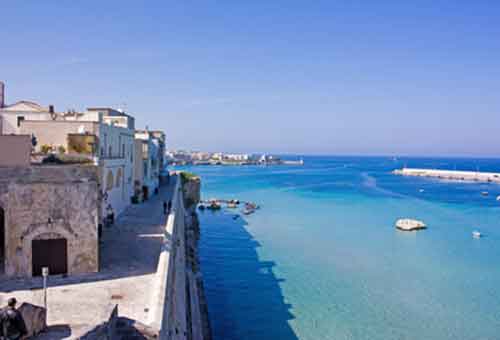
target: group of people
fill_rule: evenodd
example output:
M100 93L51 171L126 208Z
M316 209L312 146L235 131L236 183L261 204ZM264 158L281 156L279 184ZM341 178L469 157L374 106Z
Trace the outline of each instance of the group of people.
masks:
M21 313L16 308L17 300L14 298L10 298L7 303L7 307L0 309L0 340L18 340L27 334L27 329L23 318Z

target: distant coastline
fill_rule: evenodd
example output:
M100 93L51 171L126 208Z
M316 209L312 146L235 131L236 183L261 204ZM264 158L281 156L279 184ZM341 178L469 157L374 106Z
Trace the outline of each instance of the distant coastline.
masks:
M258 165L266 166L275 165L295 165L300 166L304 164L303 159L291 160L284 160L277 156L264 154L228 154L220 152L216 153L185 151L168 151L166 155L168 164L173 166L194 165L201 165L212 166L216 165L233 166Z

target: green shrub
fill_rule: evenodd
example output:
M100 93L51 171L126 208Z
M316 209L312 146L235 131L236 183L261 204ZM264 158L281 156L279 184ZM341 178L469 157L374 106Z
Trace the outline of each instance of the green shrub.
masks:
M180 177L181 177L182 184L184 184L191 180L198 178L198 176L192 173L183 171L183 172L180 173Z
M45 154L46 154L52 150L52 147L49 145L45 144L40 147L42 153Z

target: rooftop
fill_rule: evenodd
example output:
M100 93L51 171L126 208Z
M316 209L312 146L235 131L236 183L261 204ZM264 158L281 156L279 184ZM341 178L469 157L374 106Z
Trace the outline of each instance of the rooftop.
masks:
M0 111L11 111L16 112L20 111L33 112L47 112L50 110L47 108L43 107L35 102L23 100L10 105L8 105L2 108L0 108Z

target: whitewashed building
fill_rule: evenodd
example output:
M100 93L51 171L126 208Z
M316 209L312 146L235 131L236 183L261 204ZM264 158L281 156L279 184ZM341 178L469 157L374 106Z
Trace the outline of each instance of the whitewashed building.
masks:
M72 157L87 158L92 163L98 166L100 191L102 195L101 218L107 208L112 210L117 217L131 202L131 198L134 194L134 144L135 122L133 117L113 108L90 108L85 112L55 112L53 105L46 108L36 103L29 101L20 101L12 105L5 105L3 83L0 87L0 118L2 134L21 134L35 136L36 144L33 149L34 153L42 156L47 153L53 153L68 158Z

